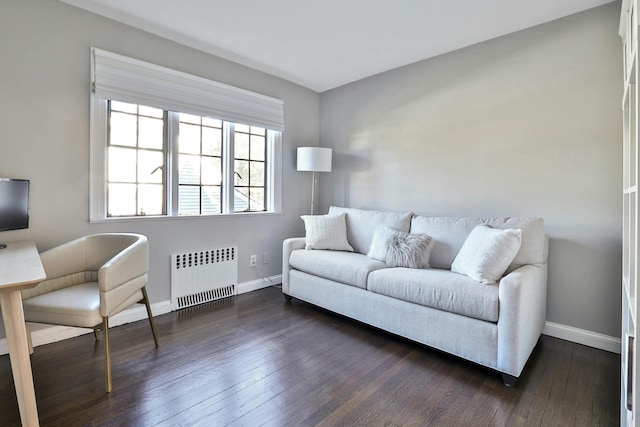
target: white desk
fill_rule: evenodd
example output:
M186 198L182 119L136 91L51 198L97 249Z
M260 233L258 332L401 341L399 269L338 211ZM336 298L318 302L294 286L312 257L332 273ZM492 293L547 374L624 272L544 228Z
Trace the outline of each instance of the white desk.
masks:
M32 287L46 278L35 244L31 242L13 242L7 244L6 248L0 250L0 306L6 334L11 364L21 419L23 426L39 426L39 422L33 382L30 357L21 296L21 290Z

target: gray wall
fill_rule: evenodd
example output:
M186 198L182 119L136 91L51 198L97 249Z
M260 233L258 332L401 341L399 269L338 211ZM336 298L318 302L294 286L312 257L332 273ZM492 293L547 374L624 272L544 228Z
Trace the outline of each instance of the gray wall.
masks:
M334 148L334 172L321 175L320 206L326 211L329 205L413 211L420 214L451 216L543 216L550 239L548 321L614 336L620 336L621 264L621 43L617 34L619 3L614 3L363 80L320 94L321 145Z
M0 241L32 239L41 251L83 234L107 231L134 231L148 234L151 244L151 267L149 291L152 302L169 300L169 254L181 251L235 245L239 246L240 283L260 278L257 271L248 267L248 254L270 252L271 263L262 267L264 275L280 274L282 238L304 234L299 215L308 211L310 176L295 172L295 146L321 144L335 149L334 172L320 175L321 211L331 204L384 209L407 210L430 215L538 215L545 218L551 241L548 316L550 321L619 337L620 300L621 170L621 47L617 34L618 2L360 81L320 95L275 77L217 58L55 1L47 0L3 0L0 12L0 176L27 178L32 180L31 223L30 229L0 233ZM287 128L283 138L283 215L129 221L106 224L88 224L89 152L89 46L94 46L284 99Z
M248 268L250 254L270 253L270 263L261 267L263 275L275 275L281 273L281 243L284 238L303 234L304 228L298 216L308 210L310 176L295 171L295 147L302 145L317 145L319 132L319 94L289 82L180 45L56 1L48 0L3 0L0 9L0 176L31 179L31 220L30 229L0 233L0 241L31 240L42 250L84 234L111 231L133 231L148 234L150 242L150 281L148 289L152 303L170 299L169 258L172 253L237 245L239 249L239 283L261 278L256 268ZM89 224L89 55L91 46L97 47L258 92L284 100L286 129L283 135L283 215L129 221L105 224ZM4 328L0 327L0 337L4 337Z

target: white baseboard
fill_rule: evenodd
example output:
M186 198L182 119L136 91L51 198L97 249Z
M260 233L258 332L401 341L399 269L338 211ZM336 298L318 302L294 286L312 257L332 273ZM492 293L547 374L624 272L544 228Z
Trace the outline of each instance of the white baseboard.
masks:
M33 346L35 347L90 333L92 333L91 329L69 327L63 326L51 326L36 330L32 330L31 334ZM145 307L141 305L136 305L110 318L110 327L114 327L148 318ZM271 277L251 281L238 284L238 294L246 293L281 283L281 275L269 276ZM171 301L162 301L151 305L154 316L170 313L173 309ZM6 337L0 340L0 355L8 354L8 347Z
M586 330L560 324L547 321L543 330L543 334L584 345L619 354L621 353L621 339L614 337Z
M282 283L282 275L280 274L255 280L238 284L238 294L245 293Z

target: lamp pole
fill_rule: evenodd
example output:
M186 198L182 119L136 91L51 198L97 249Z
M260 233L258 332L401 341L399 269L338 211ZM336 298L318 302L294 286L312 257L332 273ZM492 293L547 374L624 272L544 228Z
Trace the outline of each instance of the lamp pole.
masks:
M316 180L316 172L314 171L312 171L312 181L311 200L311 209L310 211L312 216L314 213L314 199Z

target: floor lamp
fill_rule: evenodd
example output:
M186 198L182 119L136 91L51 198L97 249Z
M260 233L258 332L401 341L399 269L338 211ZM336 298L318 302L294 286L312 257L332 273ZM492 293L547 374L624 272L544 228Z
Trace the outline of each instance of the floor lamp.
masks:
M316 179L316 172L331 172L332 166L332 149L320 147L297 147L297 171L309 171L313 172L312 177L311 200L311 215L314 215L314 198Z

